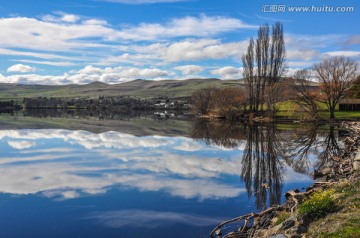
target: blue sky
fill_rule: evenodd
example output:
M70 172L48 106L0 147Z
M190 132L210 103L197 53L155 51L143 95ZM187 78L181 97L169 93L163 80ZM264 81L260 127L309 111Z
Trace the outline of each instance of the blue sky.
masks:
M360 61L360 32L359 28L360 4L358 0L221 0L67 0L59 1L37 0L2 0L0 7L0 82L15 83L55 84L86 83L97 81L108 83L119 83L139 78L152 80L209 77L225 79L242 78L241 57L247 46L250 35L256 38L256 32L259 25L282 21L285 31L289 76L297 69L308 67L324 58L339 55L348 56ZM316 12L291 12L292 7L314 7Z

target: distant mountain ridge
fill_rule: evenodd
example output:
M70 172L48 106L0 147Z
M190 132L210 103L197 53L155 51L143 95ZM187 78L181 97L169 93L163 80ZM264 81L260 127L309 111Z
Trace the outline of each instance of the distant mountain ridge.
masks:
M86 97L95 98L99 96L127 96L145 98L165 97L174 98L179 98L190 97L193 92L199 89L209 87L243 87L243 80L223 80L212 78L196 79L178 80L166 80L156 81L139 79L118 84L108 84L100 82L94 82L84 85L70 84L72 85L32 85L16 84L0 83L0 100L20 98L31 97Z

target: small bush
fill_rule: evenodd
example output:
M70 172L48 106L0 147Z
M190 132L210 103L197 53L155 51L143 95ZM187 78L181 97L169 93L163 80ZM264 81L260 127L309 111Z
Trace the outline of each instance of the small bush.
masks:
M325 190L327 191L322 191L316 192L313 194L301 204L300 203L298 211L301 216L307 215L314 219L321 217L331 212L335 211L336 207L337 208L335 200L332 196L334 194L334 190Z

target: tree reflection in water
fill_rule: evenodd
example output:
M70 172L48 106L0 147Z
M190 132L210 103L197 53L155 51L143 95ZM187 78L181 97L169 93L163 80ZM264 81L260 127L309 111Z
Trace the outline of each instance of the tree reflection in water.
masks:
M245 183L247 191L249 197L254 196L257 209L261 210L270 205L279 204L281 199L285 166L289 166L296 172L304 174L311 174L314 167L316 169L323 165L331 163L329 159L331 155L336 155L341 151L335 135L335 127L330 127L328 131L315 125L296 127L283 126L281 130L279 125L271 124L254 125L244 124L233 124L220 121L206 120L198 118L194 120L191 135L194 139L203 141L207 144L221 146L228 148L244 147L241 163L240 177ZM315 160L311 160L310 155L315 155Z
M288 141L287 145L288 151L285 157L287 164L291 166L294 170L296 172L309 174L313 172L312 169L317 170L325 165L330 166L335 162L330 159L334 156L338 156L341 150L341 146L335 133L335 127L331 126L324 128L319 128L319 125L310 125L306 127L296 128L294 129L295 139ZM312 164L309 158L310 153L316 155L314 163Z

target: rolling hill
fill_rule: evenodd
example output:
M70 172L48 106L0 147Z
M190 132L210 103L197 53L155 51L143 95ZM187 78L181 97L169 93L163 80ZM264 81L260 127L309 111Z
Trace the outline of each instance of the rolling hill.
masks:
M84 85L64 85L60 86L40 85L7 84L0 84L0 100L8 99L17 99L27 97L38 97L42 96L49 97L86 97L95 98L100 95L107 96L131 96L143 98L165 97L174 98L178 98L189 97L196 90L207 87L236 87L243 86L243 80L222 80L211 78L207 79L170 80L155 81L138 79L136 80L124 83L111 85L99 82L95 82Z

